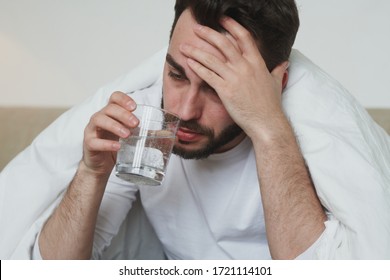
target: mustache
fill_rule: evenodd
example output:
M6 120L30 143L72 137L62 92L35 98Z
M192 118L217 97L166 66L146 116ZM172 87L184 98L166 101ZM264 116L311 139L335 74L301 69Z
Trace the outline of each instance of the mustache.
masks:
M214 131L211 129L205 126L200 125L196 120L187 120L189 121L180 120L179 127L180 128L185 128L192 131L196 133L205 135L209 137L214 137ZM161 108L164 109L164 102L162 97L161 102ZM172 121L170 117L168 116L166 116L166 121Z
M214 137L214 133L213 130L207 127L200 125L196 120L192 120L184 121L182 120L179 127L181 128L185 128L199 134L202 134L210 137Z

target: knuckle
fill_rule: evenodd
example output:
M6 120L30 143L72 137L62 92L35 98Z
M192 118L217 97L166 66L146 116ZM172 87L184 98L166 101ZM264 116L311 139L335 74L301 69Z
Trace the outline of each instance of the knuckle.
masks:
M120 113L120 116L122 120L130 120L136 117L135 116L135 115L128 111L124 110L123 109Z
M109 100L109 104L115 104L120 106L128 110L133 110L136 108L136 104L134 100L127 94L123 92L117 91L111 95L111 96Z
M100 112L97 112L93 114L90 119L90 123L96 124L100 118Z
M118 92L113 92L115 93L112 93L109 99L109 101L110 103L114 101L115 100L117 95L118 95Z
M112 93L109 100L111 102L109 103L114 103L119 101L122 100L125 94L124 93L119 91L116 91Z
M217 59L213 56L209 55L205 57L204 61L205 65L211 66L216 64L217 63Z
M250 32L248 31L250 30L244 29L240 31L240 37L244 40L252 40L252 36Z
M85 149L89 151L91 151L95 148L94 147L92 139L85 139L84 144Z

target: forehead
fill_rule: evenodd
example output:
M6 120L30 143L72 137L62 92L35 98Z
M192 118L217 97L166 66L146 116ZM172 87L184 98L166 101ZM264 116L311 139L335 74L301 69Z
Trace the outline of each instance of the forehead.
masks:
M179 48L181 44L189 44L214 55L221 59L225 56L215 47L206 41L202 39L195 34L193 30L197 23L190 10L188 9L183 12L179 18L172 35L169 46L168 51L176 59L183 56L180 52Z

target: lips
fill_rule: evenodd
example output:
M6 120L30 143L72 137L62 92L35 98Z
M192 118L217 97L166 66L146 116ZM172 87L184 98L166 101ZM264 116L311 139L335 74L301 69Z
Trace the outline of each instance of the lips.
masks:
M202 135L202 134L194 132L194 131L184 128L180 128L177 133L177 136L180 141L189 142L193 142L199 139Z

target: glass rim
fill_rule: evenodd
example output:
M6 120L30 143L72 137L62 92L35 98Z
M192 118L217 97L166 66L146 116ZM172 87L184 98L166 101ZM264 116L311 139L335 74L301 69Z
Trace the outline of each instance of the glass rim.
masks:
M159 107L152 105L140 103L136 103L136 109L132 112L135 112L137 110L138 106L147 107L148 107L159 110L160 111L164 112L164 114L168 114L176 118L180 121L181 119L178 115L167 110L160 107Z

